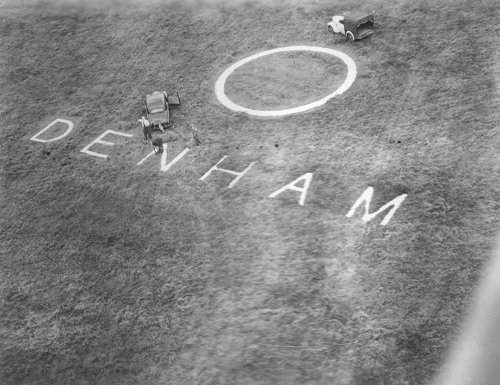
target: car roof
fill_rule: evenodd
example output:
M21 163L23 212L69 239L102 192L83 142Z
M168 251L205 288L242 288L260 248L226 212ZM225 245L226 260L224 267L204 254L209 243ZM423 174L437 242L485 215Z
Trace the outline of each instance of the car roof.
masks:
M146 96L146 100L148 104L150 103L159 101L163 103L163 102L165 99L165 95L159 92L156 91L151 94L147 94Z

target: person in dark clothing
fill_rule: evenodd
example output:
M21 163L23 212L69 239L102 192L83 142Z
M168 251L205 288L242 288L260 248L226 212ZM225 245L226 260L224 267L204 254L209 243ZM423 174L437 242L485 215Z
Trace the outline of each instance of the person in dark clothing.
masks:
M163 152L163 142L162 138L158 137L152 141L152 145L153 143L155 153L158 153L156 154Z
M192 131L192 136L191 138L190 143L196 146L199 146L201 142L198 135L198 132L197 128L193 125L191 125Z

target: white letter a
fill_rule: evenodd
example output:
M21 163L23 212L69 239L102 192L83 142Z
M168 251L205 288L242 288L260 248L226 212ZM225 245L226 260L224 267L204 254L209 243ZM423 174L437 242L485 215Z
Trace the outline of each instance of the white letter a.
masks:
M306 173L292 182L270 194L268 198L273 198L281 193L286 190L291 190L301 192L301 195L299 201L299 205L304 205L304 203L309 186L312 179L313 173ZM304 180L304 187L297 187L296 185L300 180Z

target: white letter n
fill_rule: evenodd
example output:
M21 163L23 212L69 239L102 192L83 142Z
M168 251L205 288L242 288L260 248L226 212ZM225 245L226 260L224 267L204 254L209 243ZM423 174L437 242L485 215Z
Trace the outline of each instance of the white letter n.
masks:
M354 204L350 210L346 215L346 217L352 217L359 206L364 202L365 204L365 209L362 219L365 223L369 221L388 208L392 206L391 210L386 215L381 223L383 226L387 225L395 212L406 198L408 194L403 194L394 199L383 206L375 212L371 214L369 212L370 204L374 191L373 187L368 187L358 199Z
M176 163L188 152L189 152L189 148L186 148L171 161L167 164L167 151L168 145L167 143L163 143L163 151L161 159L160 168L160 170L164 172L167 171ZM136 165L140 165L144 163L148 158L156 153L154 150L153 150L140 161Z

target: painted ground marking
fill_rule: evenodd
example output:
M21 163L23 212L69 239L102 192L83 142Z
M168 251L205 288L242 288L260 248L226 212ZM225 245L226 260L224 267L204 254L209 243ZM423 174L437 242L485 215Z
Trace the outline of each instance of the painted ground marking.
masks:
M292 182L270 194L268 198L274 198L285 190L289 190L296 191L301 193L299 201L299 205L303 206L305 201L306 195L312 179L313 173L306 173ZM297 184L300 180L304 180L304 187L298 187Z
M30 140L44 143L49 142L55 141L61 139L69 134L72 130L74 126L73 122L69 121L69 120L57 118L52 122L45 127L39 132L37 134L30 138ZM48 130L57 123L63 123L67 125L68 127L66 131L62 134L54 138L50 139L40 139L39 136L46 132Z
M402 194L387 203L374 212L370 213L370 206L374 193L374 188L369 186L355 202L345 217L352 218L355 214L358 208L364 206L364 212L361 219L364 222L369 222L383 212L390 209L381 222L381 226L386 226L390 221L395 213L405 200L409 194ZM58 140L69 134L73 126L71 121L61 119L57 119L30 139L44 143L48 141ZM312 180L313 173L306 173L293 181L270 194L268 198L274 198L287 190L295 191L300 193L298 204L304 206L306 196ZM105 136L110 134L127 137L132 137L135 135L111 130L107 130L88 145L80 151L96 157L107 159L108 155L95 152L90 150L92 146L98 144L106 146L112 146L116 143L104 140ZM236 176L227 187L231 188L258 162L251 162L247 168L240 172L223 168L218 166L228 157L225 155L199 179L204 180L208 178L214 170ZM188 153L190 149L186 148L167 164L167 152L168 148L167 143L164 143L160 166L161 171L167 171ZM56 138L40 140L37 136L45 132L51 127L58 122L67 124L68 128L65 133ZM151 151L141 160L136 165L141 165L149 158L155 154L155 151ZM298 186L299 182L303 182L303 187Z
M238 112L244 112L250 115L265 117L278 117L296 113L304 112L323 105L329 100L334 97L341 94L351 87L356 77L357 73L356 66L352 58L342 52L327 48L311 46L289 46L261 52L243 59L235 63L225 70L215 83L215 90L217 98L223 105L232 110ZM348 70L346 78L342 85L336 90L323 98L308 104L292 108L280 110L256 110L241 106L231 101L227 96L224 89L226 80L233 71L247 63L261 57L277 53L292 51L304 51L325 53L340 58L346 65Z
M165 171L167 171L176 163L188 152L190 151L189 148L186 148L180 153L171 161L167 164L167 155L168 145L167 143L163 143L163 150L161 158L160 166L160 170L164 172ZM141 165L150 157L157 153L153 150L140 161L135 165Z
M103 139L106 135L111 134L127 137L133 137L133 134L129 134L116 131L112 130L107 130L88 145L81 150L80 151L89 155L90 155L106 159L108 155L98 153L90 150L91 147L96 144L100 144L106 146L112 146L116 143L103 140Z
M237 177L228 185L228 188L232 188L250 169L256 162L251 162L249 166L244 170L242 172L238 172L231 170L225 169L218 167L220 163L222 163L227 157L227 155L225 155L209 170L198 180L205 180L212 172L213 171L218 171L234 175Z
M351 218L354 214L357 208L364 203L364 213L361 219L365 222L368 222L384 211L390 207L392 207L380 224L384 226L387 225L394 214L399 207L406 198L408 194L403 194L395 198L389 202L384 205L375 212L370 214L369 212L370 206L374 191L374 188L370 186L363 193L354 204L349 211L345 216Z

